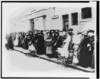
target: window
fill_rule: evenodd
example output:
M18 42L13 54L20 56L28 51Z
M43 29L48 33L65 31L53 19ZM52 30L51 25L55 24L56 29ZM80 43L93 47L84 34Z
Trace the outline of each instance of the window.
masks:
M78 25L78 13L76 12L77 13L73 13L71 14L72 18L72 25Z
M83 7L81 11L82 15L82 19L92 18L90 17L92 17L91 8L92 7L85 7L84 9Z

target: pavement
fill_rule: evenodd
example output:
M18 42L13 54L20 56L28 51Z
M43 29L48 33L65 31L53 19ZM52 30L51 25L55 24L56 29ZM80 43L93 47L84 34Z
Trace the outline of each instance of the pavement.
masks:
M84 69L80 67L73 65L69 64L71 65L64 66L55 58L48 58L47 56L43 55L35 55L37 56L31 55L30 51L22 49L22 48L17 47L16 46L14 50L11 50L3 49L2 56L2 77L81 77L80 79L84 77L91 77L89 78L94 79L96 78L96 74L90 71L88 70L90 69Z
M85 72L92 72L90 73L94 72L94 69L88 68L84 68L80 66L72 64L68 64L67 67L71 67L71 68ZM49 58L45 55L37 55L35 56L41 59L45 59L44 60L52 62L58 64L58 66L63 64L55 58ZM15 51L21 52L22 53L30 57L32 57L32 55L30 55L30 51L29 50L25 50L19 47L14 47Z

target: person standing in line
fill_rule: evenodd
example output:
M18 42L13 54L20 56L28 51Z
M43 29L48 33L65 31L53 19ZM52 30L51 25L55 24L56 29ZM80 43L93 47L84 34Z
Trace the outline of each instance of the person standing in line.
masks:
M15 38L14 45L15 47L18 46L18 34L17 32L15 36L17 36Z
M65 44L64 45L62 48L58 48L58 52L60 53L62 57L68 58L69 53L68 49L71 38L71 37L67 32L67 37L64 41Z
M12 34L10 34L10 37L9 35L7 43L6 46L7 44L7 49L10 50L8 49L14 50L14 46L12 38Z
M74 53L73 54L73 62L71 63L76 64L79 62L78 58L79 60L78 56L79 46L81 42L82 38L82 34L80 33L76 34L78 35L73 35L73 41L72 39Z
M23 48L26 50L28 50L30 37L27 33L24 39Z
M93 38L91 39L92 36L92 32L90 31L87 32L87 35L84 35L84 39L82 40L81 45L80 47L82 47L80 48L80 52L79 53L80 54L79 62L78 65L82 66L82 67L86 67L87 68L87 67L91 67L92 66L92 57L94 52L94 46L92 45L92 40L93 40ZM91 40L91 41L90 41Z

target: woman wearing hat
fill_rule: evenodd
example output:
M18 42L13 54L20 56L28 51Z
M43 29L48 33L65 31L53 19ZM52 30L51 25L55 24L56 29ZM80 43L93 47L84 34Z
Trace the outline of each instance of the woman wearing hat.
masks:
M29 45L30 36L27 34L26 33L24 40L23 48L27 50L28 49Z

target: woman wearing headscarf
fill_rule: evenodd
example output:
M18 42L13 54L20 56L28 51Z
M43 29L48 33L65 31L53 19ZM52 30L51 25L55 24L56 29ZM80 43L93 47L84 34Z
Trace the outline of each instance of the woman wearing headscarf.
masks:
M52 54L52 46L51 41L52 43L52 38L50 34L50 32L47 32L46 36L47 34L45 41L46 53L47 56L51 54Z
M10 36L8 38L7 45L6 43L7 49L12 49L13 51L14 47L14 46L12 38L12 34L10 34Z
M73 59L72 63L75 64L76 64L80 61L78 59L78 55L79 47L82 39L82 35L81 32L76 35L73 35L72 44L73 42Z
M6 34L5 41L5 46L7 49L8 50L9 49L8 44L8 40L10 36L10 34Z
M55 32L53 36L52 34L53 38L52 36L52 44L51 42L52 46L52 53L53 57L59 58L58 57L58 52L56 51L57 49L58 46L59 48L58 44L59 34L58 32Z
M18 34L15 35L14 46L18 46Z
M24 39L23 48L27 50L29 46L29 43L30 37L27 33Z
M81 43L80 50L79 55L80 53L79 63L77 64L83 67L92 67L93 56L94 50L94 44L93 46L94 37L88 34L91 34L91 32L88 32L87 36L84 36L84 38Z
M65 44L63 47L64 48L58 48L58 52L60 53L62 57L68 58L69 53L68 49L71 38L72 37L68 34L67 33L67 38L64 40Z
M38 33L37 40L37 54L41 54L39 55L44 54L46 54L45 47L45 43L44 38L43 38L41 33Z
M58 32L57 37L57 39L55 43L55 47L57 51L57 48L62 46L63 44L63 39L64 39L61 34L60 36Z
M18 36L18 47L22 47L21 40L22 40L22 36L21 31Z

